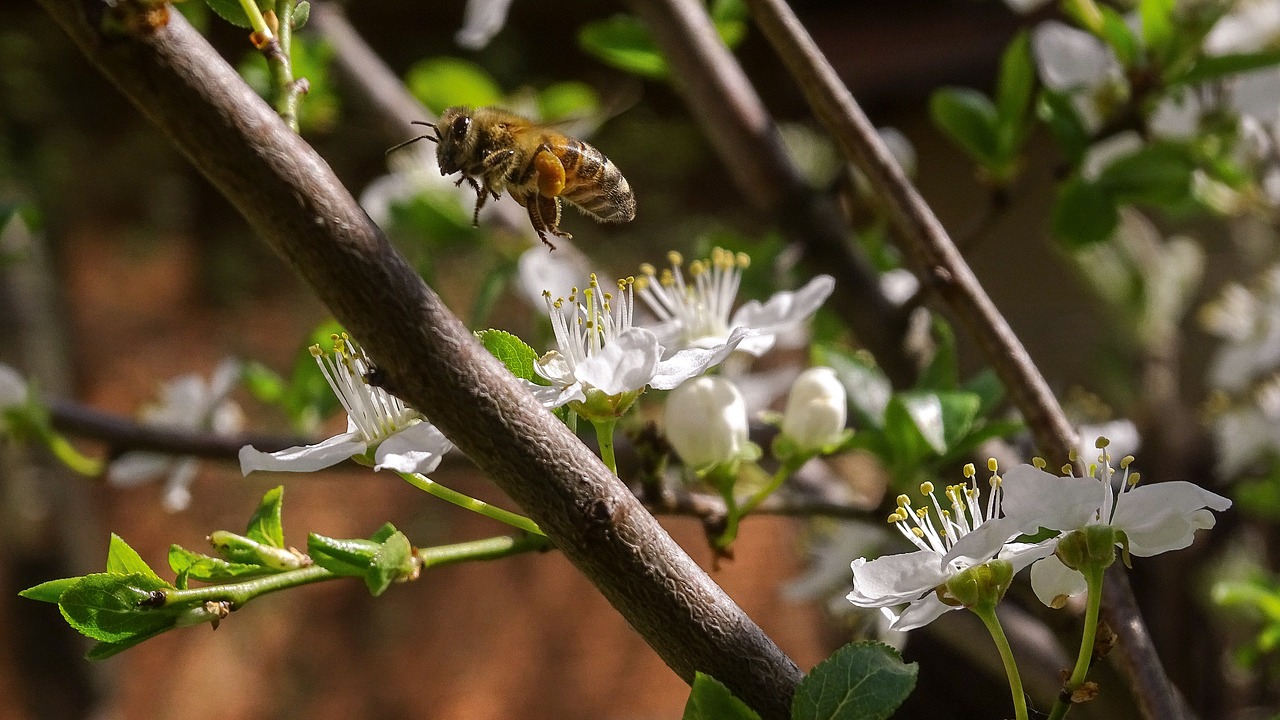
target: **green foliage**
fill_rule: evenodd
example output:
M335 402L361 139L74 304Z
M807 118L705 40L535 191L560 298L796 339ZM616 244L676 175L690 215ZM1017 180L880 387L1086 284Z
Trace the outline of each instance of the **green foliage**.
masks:
M308 552L316 564L339 576L362 577L372 595L377 596L383 593L393 582L412 578L418 570L413 557L413 549L406 536L387 523L369 539L336 539L313 533L308 536Z
M496 81L480 66L464 59L448 57L436 57L421 61L411 67L406 76L406 82L411 94L437 115L450 106L464 105L474 107L494 105L501 102L503 94Z
M284 548L282 516L283 486L277 486L266 493L247 526L245 536L254 541L276 548Z
M73 628L90 638L106 642L120 642L142 633L148 633L161 624L173 624L173 618L157 613L150 613L145 610L146 605L152 602L152 592L172 588L168 584L152 575L137 573L122 574L109 572L88 575L61 594L58 603L64 617Z
M1018 155L1031 128L1030 108L1035 84L1035 70L1028 35L1024 32L1016 36L1004 53L994 102L978 91L965 88L943 88L934 93L930 101L930 115L936 125L977 162L994 182L1001 184L1009 182L1016 175Z
M1053 210L1051 225L1054 234L1068 247L1075 248L1103 241L1112 236L1119 219L1119 207L1124 204L1143 203L1167 209L1177 209L1193 201L1193 174L1200 165L1190 145L1174 142L1153 142L1115 160L1101 170L1097 178L1091 181L1077 175L1064 184Z
M914 689L918 670L917 663L904 663L898 652L889 646L873 642L860 642L844 646L829 658L816 666L799 685L792 707L792 720L879 720L890 717Z
M296 353L292 369L287 380L264 365L254 362L245 363L242 372L242 379L250 393L261 402L280 407L286 414L295 428L303 432L313 432L322 420L340 407L339 402L318 368L309 348L315 344L327 349L333 344L333 335L341 335L345 330L334 320L330 319L323 322L314 329Z
M112 533L110 541L106 566L107 573L124 575L131 574L143 575L156 582L164 583L142 558L119 536Z
M691 687L691 691L682 716L682 720L759 720L759 715L731 693L724 685L709 675L697 672Z
M612 67L649 79L666 80L671 72L665 59L644 22L632 15L617 14L607 19L586 23L578 32L578 44L584 51ZM747 19L745 7L740 0L714 0L711 9L711 18L722 41L730 48L736 47L746 37Z
M175 584L179 589L188 589L190 580L208 583L225 583L279 572L279 569L253 563L237 563L191 551L175 544L170 547L168 558L169 566L176 575Z
M250 29L252 26L244 10L240 0L206 0L208 6L219 16L228 22L240 28ZM268 3L261 0L256 1L260 11L270 9L272 3Z
M1181 85L1193 85L1220 79L1232 75L1270 67L1280 64L1280 48L1251 53L1229 54L1199 57L1187 70L1168 79L1169 87Z
M564 119L591 116L600 112L601 105L599 96L591 86L580 82L561 82L550 85L538 92L536 99L539 119L545 122L552 122Z
M1274 657L1280 646L1280 578L1259 574L1243 580L1223 581L1214 584L1211 594L1214 603L1222 608L1230 609L1233 619L1244 615L1254 621L1258 627L1252 639L1237 652L1237 660L1247 667L1255 665L1266 656Z
M534 371L534 366L538 359L538 355L535 350L518 337L508 332L494 329L478 331L476 336L484 347L507 367L516 377L544 385L548 382Z

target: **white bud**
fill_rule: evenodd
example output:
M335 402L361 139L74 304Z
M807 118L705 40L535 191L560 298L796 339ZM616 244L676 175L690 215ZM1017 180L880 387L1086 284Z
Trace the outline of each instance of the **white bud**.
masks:
M801 451L813 451L838 442L844 432L847 416L847 398L845 388L830 367L814 367L800 374L794 382L788 398L783 418L781 432L793 440Z
M748 418L745 400L738 388L731 381L718 377L703 376L683 383L669 394L665 409L665 425L667 438L685 464L692 469L700 470L741 457L748 445Z
M0 410L18 406L25 402L27 395L27 384L21 375L11 367L0 363Z

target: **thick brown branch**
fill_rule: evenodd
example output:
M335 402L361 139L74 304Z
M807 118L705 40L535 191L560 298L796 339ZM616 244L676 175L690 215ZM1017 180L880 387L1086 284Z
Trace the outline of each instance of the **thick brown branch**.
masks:
M126 38L105 35L95 23L108 4L99 0L40 0L42 4L94 64L152 120L313 288L334 314L364 345L408 403L422 410L548 533L555 544L597 587L678 674L689 681L698 670L714 675L767 718L789 718L789 702L803 673L679 547L627 490L577 438L543 409L475 339L387 241L311 148L289 130L180 15L148 35Z
M881 294L877 276L851 240L851 234L833 202L812 192L786 152L775 124L739 64L720 39L701 0L631 0L636 12L645 20L671 66L673 80L739 189L760 209L776 216L785 235L803 247L810 267L834 275L838 283L831 306L873 354L897 386L906 388L916 375L916 364L903 347L907 314Z
M1077 437L1045 381L1009 325L991 301L939 221L884 146L865 114L784 0L746 0L750 12L801 87L812 108L846 155L868 178L889 211L898 239L915 260L927 283L932 283L980 346L987 361L994 367L1018 408L1025 417L1041 449L1058 462L1064 462ZM1124 640L1124 665L1150 719L1184 718L1185 710L1161 666L1149 634L1141 620L1122 569L1116 566L1107 575L1106 591L1108 620Z

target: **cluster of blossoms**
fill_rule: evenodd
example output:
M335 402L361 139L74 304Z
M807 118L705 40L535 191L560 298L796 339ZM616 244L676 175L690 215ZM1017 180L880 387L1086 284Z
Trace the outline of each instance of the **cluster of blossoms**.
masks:
M1013 573L1033 563L1030 580L1039 600L1055 608L1087 589L1087 573L1107 567L1114 559L1117 546L1127 555L1150 556L1190 546L1196 530L1211 528L1216 521L1211 511L1227 510L1232 501L1189 482L1179 481L1140 486L1140 473L1131 472L1132 455L1113 466L1106 439L1098 439L1100 454L1081 476L1066 465L1062 477L1046 472L1044 461L1017 466L1001 477L991 462L990 494L984 506L973 466L965 468L970 483L947 488L948 511L933 496L933 484L925 483L920 490L930 498L930 505L916 510L904 495L889 520L919 549L914 552L853 561L853 590L847 598L856 606L882 609L900 631L920 627L947 611L969 604L956 602L951 591L972 569L1003 562ZM1049 530L1051 535L1035 542L1017 542L1020 537ZM894 609L904 604L908 607L900 613Z

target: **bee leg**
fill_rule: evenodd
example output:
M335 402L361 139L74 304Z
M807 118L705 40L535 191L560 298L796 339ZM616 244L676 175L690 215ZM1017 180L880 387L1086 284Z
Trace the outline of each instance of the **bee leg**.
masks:
M558 228L560 213L560 206L559 199L555 197L546 197L534 192L529 192L522 198L516 198L526 208L532 224L541 241L553 251L556 246L547 239L546 233L567 239L573 238L570 234L562 231Z
M479 214L487 199L487 192L477 181L474 177L468 175L464 175L455 182L455 186L459 186L466 180L477 194L477 201L473 211L473 227L478 227L479 223Z
M565 169L559 158L543 144L534 156L534 165L537 172L537 181L539 193L544 197L551 198L557 197L563 192L566 182L566 176Z

